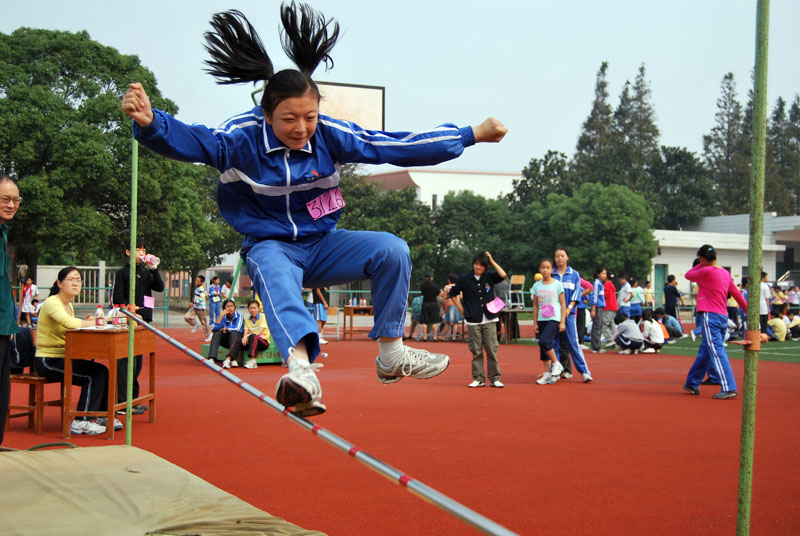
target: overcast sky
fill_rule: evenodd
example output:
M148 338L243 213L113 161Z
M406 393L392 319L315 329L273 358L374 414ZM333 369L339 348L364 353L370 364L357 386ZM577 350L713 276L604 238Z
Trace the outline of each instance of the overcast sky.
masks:
M456 170L518 172L532 159L552 148L572 156L582 123L590 111L596 73L602 61L609 61L609 100L614 107L625 80L633 81L640 63L647 67L662 144L686 147L700 153L703 135L712 128L721 79L727 71L735 74L740 100L744 105L754 62L756 1L736 0L675 0L664 2L575 0L558 2L535 0L495 2L464 0L343 1L311 0L310 5L339 21L345 33L332 54L336 66L327 73L321 67L314 75L319 80L386 87L386 130L419 130L450 121L460 126L479 123L490 114L509 126L509 134L500 145L483 144L467 150L462 157L441 166ZM93 39L127 54L134 54L155 74L161 93L180 105L179 119L216 126L229 117L251 106L249 86L218 86L203 70L203 36L212 13L235 8L245 13L259 32L278 69L292 67L278 44L278 0L125 2L91 1L70 2L45 0L23 2L2 0L0 32L9 33L21 26L72 31L87 30ZM768 102L770 111L779 95L790 102L800 90L800 31L800 1L772 0L770 23Z

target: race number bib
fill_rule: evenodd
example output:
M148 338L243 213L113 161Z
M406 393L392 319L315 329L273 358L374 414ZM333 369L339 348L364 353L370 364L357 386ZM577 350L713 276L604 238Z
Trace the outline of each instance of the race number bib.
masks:
M325 192L316 198L306 204L308 212L315 221L322 217L337 211L344 207L345 203L339 188L337 187Z
M155 306L155 301L154 297L150 296L144 296L143 299L143 304L145 308L148 308L153 309Z
M544 304L541 309L542 316L545 318L549 318L555 316L555 310L553 305L551 304Z

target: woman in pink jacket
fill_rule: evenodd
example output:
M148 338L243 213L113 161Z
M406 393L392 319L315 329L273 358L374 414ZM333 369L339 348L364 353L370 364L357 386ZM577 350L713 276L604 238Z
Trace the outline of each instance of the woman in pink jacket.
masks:
M724 337L728 320L726 301L729 294L733 297L742 309L746 309L746 302L727 270L717 265L715 249L709 245L703 245L698 251L699 262L685 274L685 278L698 284L697 316L703 335L697 357L688 374L684 390L693 395L699 395L699 386L707 370L712 366L721 379L721 391L713 396L714 399L728 399L737 396L736 382L724 346Z

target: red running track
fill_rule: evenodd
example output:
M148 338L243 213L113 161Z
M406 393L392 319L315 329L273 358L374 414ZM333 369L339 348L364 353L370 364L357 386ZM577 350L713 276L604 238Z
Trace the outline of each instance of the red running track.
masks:
M331 342L320 376L328 412L311 420L400 470L519 534L730 534L735 532L741 409L741 399L718 401L710 399L718 387L703 387L698 398L680 390L692 358L664 355L587 354L596 381L587 385L573 378L548 387L532 383L541 369L537 348L502 344L499 354L506 389L468 389L471 357L464 343L427 343L420 346L450 353L453 363L443 375L427 381L408 379L388 386L377 382L373 363L378 346L361 336L356 342ZM161 456L258 507L304 527L332 534L472 534L476 530L405 491L291 422L164 341L158 339L158 422L149 424L142 415L134 417L133 444ZM800 534L800 474L794 459L800 445L800 365L762 361L759 371L751 534L790 535ZM13 420L3 447L23 448L60 439L57 410L46 409L45 434L41 437L25 428L24 418ZM284 368L264 365L255 370L233 369L241 378L270 395ZM173 329L168 332L197 351L202 338L186 329ZM71 441L78 445L108 445L105 439L77 435ZM738 383L742 383L743 361L732 360ZM22 389L14 389L13 400L26 396ZM123 431L111 443L124 444Z

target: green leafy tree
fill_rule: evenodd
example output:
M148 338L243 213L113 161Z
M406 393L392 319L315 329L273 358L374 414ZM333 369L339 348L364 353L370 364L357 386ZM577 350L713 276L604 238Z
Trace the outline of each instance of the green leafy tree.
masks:
M786 158L787 165L791 167L787 172L789 173L790 189L788 193L791 197L791 213L796 214L800 213L800 95L796 94L788 111L788 120L785 126L785 133L788 156Z
M715 194L708 169L694 153L685 148L669 147L663 146L659 153L652 155L646 171L650 186L644 196L649 206L654 212L654 228L667 229L677 230L697 223L704 217L712 214Z
M597 267L604 266L618 274L623 273L640 277L650 273L653 258L658 250L652 232L653 214L642 197L626 187L618 185L605 186L587 182L580 186L573 197L554 195L549 199L546 208L548 226L541 231L550 234L552 244L568 248L572 265L582 273L592 275ZM552 246L547 252L552 255Z
M728 72L723 78L721 85L721 95L717 101L717 111L715 115L715 124L710 133L703 138L703 153L718 195L719 211L725 214L740 214L748 211L749 195L749 159L748 138L743 129L743 116L742 107L737 98L734 75Z
M766 158L768 165L769 177L765 176L765 208L775 211L781 216L796 214L797 205L796 200L800 192L798 180L800 176L800 154L792 141L792 130L786 109L786 101L779 97L771 115L767 129L767 153Z
M121 261L129 242L131 159L131 123L120 109L120 99L132 79L143 82L154 106L174 114L178 106L161 96L152 72L141 66L138 59L92 41L86 32L77 33L21 28L8 35L0 35L0 168L17 175L24 202L11 229L9 241L16 246L17 259L34 266L42 259L55 263L93 263L99 260ZM162 255L164 268L200 269L216 262L221 254L235 250L239 241L211 210L214 188L208 182L205 167L168 160L142 148L139 159L138 228L151 250Z
M579 182L596 182L609 185L617 174L614 161L613 132L614 128L613 117L613 110L608 101L608 85L607 78L608 62L603 62L597 73L592 108L588 117L584 122L576 147L576 152L573 159L573 166Z
M533 158L522 171L522 178L513 180L513 191L505 197L513 212L519 212L526 206L536 201L543 203L549 194L556 193L570 195L575 185L575 175L570 168L568 156L560 152L549 150L542 159Z
M439 252L438 261L434 271L437 276L443 276L450 272L463 273L471 269L473 256L478 252L489 250L500 265L507 271L514 270L519 248L524 246L524 238L516 233L517 218L511 212L505 200L497 199L486 199L470 191L465 191L457 194L451 193L445 196L440 209L435 213Z
M415 275L432 269L436 262L436 245L431 211L429 207L417 199L415 190L409 188L398 190L382 190L373 182L365 180L363 172L357 165L348 164L342 167L340 175L340 185L346 205L342 208L338 227L353 230L386 231L403 238L408 244Z

